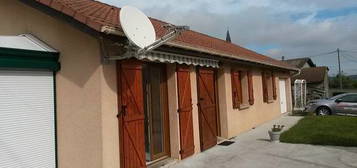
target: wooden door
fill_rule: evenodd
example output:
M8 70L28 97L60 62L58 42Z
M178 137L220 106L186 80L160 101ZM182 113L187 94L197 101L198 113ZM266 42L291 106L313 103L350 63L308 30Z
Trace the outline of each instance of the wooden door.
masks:
M216 96L215 77L215 73L213 69L199 68L198 73L198 97L199 113L200 129L200 133L201 149L204 150L208 149L216 145L217 143L218 130L217 125L217 113Z
M280 101L281 109L281 113L286 113L287 111L287 103L286 88L286 83L284 79L280 79L279 81L280 95Z
M124 61L118 64L118 81L119 113L118 117L120 126L120 131L121 167L126 168L146 168L145 151L145 146L144 121L145 117L144 113L143 94L142 66L140 62L132 60L127 60L129 61Z
M186 158L194 154L194 140L192 112L192 105L191 88L190 75L190 71L188 66L179 66L177 69L177 74L178 96L178 103L179 107L178 111L179 115L180 131L180 140L181 148L180 152L181 156L182 159Z

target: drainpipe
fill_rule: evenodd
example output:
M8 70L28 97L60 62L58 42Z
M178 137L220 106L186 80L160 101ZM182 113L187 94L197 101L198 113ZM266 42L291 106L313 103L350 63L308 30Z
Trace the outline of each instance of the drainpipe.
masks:
M292 77L293 77L297 76L301 74L301 69L299 69L297 73L293 74Z

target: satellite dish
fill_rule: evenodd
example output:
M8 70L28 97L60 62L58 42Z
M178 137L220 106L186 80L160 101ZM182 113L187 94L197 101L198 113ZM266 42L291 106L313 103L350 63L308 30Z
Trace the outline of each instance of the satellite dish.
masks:
M142 49L152 44L156 41L156 35L154 27L148 17L142 12L136 8L128 6L126 6L121 9L120 14L120 20L121 26L126 36L129 40L131 42L137 46L138 47Z

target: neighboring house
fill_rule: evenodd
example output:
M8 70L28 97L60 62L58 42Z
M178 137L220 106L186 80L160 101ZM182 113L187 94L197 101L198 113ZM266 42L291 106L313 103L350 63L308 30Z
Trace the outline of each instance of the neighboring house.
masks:
M180 160L206 150L216 145L221 138L228 139L278 117L284 113L292 110L290 76L297 73L298 69L285 63L254 52L231 43L192 31L187 31L174 40L156 50L139 57L125 54L128 42L121 29L118 16L120 9L115 7L91 0L0 0L0 68L0 167L55 168L133 168L146 167L169 158ZM152 18L158 37L165 35L164 22ZM109 57L116 59L110 62Z
M315 67L316 67L316 66L310 58L295 58L297 59L293 59L283 60L287 63L296 67L300 69Z
M299 59L295 59L285 60L285 62L286 62L297 67L297 68L301 69L301 71L299 75L293 77L291 81L292 81L292 86L294 85L294 81L297 79L302 79L306 80L307 84L307 101L315 99L319 99L328 97L329 95L329 84L328 71L329 71L328 67L323 66L319 67L316 66L310 58L297 58Z

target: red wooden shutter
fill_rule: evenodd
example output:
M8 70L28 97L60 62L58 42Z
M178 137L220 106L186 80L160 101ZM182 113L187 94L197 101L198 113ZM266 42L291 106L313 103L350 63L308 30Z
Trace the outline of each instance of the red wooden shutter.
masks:
M265 72L263 70L262 75L262 80L263 94L263 100L264 102L268 102L268 97L267 82L266 77L267 77Z
M181 159L183 159L194 154L194 145L193 128L192 109L191 88L190 75L190 71L188 66L178 66L177 69L177 73L178 95L179 114L180 132L180 139L181 149L180 153L181 155Z
M248 83L249 99L249 104L252 105L254 104L254 90L253 86L254 88L253 81L252 72L250 71L248 71Z
M233 108L239 108L242 101L242 93L241 88L242 90L241 83L240 72L236 71L232 71L231 73L232 77L232 94L233 104Z
M200 134L201 150L203 151L217 144L218 126L217 113L216 94L215 77L215 73L213 69L203 68L199 68L198 75L198 92L199 104L198 102L199 110L199 114Z
M133 60L129 60L127 61L123 61L118 64L119 74L118 80L119 102L118 102L121 107L119 107L120 114L118 115L119 119L120 128L121 164L123 168L146 168L145 151L145 121L143 93L142 66L140 62Z
M278 99L277 98L276 85L276 83L275 76L273 72L272 73L272 81L273 95L274 100Z

